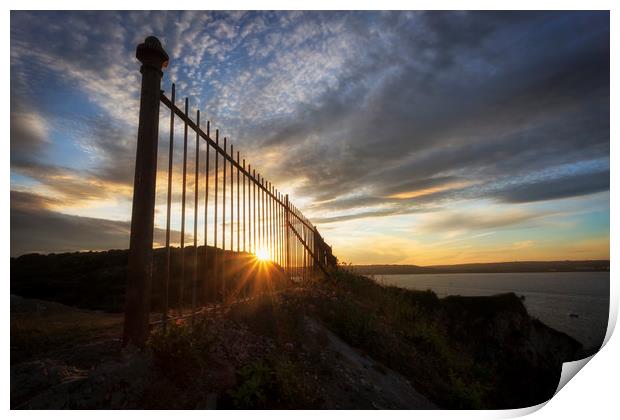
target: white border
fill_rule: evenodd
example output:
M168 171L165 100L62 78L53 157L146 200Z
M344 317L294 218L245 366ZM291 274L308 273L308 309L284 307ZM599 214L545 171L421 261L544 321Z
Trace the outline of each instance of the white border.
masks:
M556 1L529 0L513 1L398 1L386 0L373 2L368 0L348 1L305 0L292 3L280 0L251 1L247 0L230 0L219 2L177 1L173 3L159 0L145 1L110 0L103 2L91 1L87 3L73 0L58 0L54 2L24 0L3 2L8 8L2 15L1 21L5 34L2 45L4 61L2 70L5 88L10 86L9 66L10 48L10 9L49 9L52 5L59 9L166 9L174 6L181 9L242 10L288 9L327 10L369 9L378 10L410 9L423 10L470 10L491 9L514 10L522 9L531 10L555 9L560 10L584 9L591 10L611 10L611 115L613 115L618 92L616 76L618 69L618 51L617 28L620 21L613 1L576 1L572 0ZM575 380L570 381L559 393L546 404L535 407L517 410L483 411L451 411L429 412L393 411L388 414L396 418L444 418L512 418L534 412L532 418L546 419L608 418L618 411L616 385L619 371L617 357L620 353L620 341L611 335L616 322L618 310L618 283L615 277L617 270L614 263L618 256L618 248L616 243L617 225L613 216L610 221L611 249L611 301L610 320L605 346L599 354L595 355ZM301 412L225 412L205 413L201 411L188 412L156 411L146 414L154 418L189 417L202 418L206 415L222 418L240 418L250 415L255 419L288 417L292 415L303 418L355 416L359 419L374 418L376 413L359 411ZM8 234L10 227L10 188L9 173L10 169L9 136L10 106L9 96L5 91L2 113L4 132L1 155L5 165L2 175L5 188L3 196L1 231ZM4 274L5 292L2 296L6 315L3 320L4 337L8 338L10 326L9 312L9 242L8 238L0 244L5 258L0 261ZM1 350L3 354L2 396L5 409L9 409L10 380L9 371L9 350L7 339ZM17 417L80 418L86 414L78 411L66 412L38 412L14 411L9 415ZM86 415L94 419L104 419L111 415L124 417L132 416L132 412L89 411ZM610 214L618 214L618 198L616 186L612 181L610 195ZM613 163L618 161L618 148L611 141L611 178L615 172ZM618 129L612 118L611 123L611 139L617 139Z

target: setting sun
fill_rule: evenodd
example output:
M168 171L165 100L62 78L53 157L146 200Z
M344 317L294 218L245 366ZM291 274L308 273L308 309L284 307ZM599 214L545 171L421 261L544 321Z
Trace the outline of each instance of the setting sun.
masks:
M261 261L266 261L270 259L270 257L268 251L264 249L258 249L256 253L256 258Z

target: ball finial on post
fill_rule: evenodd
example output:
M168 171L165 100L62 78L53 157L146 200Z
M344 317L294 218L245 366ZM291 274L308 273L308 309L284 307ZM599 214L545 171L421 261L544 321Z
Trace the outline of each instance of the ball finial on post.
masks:
M166 68L170 58L163 48L159 39L153 36L148 36L145 41L137 46L136 51L136 58L145 66L154 68L160 71Z

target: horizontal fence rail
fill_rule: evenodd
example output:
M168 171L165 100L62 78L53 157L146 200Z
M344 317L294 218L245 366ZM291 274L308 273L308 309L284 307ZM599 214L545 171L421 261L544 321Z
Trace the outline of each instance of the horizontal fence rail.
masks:
M131 234L124 336L124 342L144 346L152 309L161 311L161 322L165 327L170 319L190 315L192 324L201 307L245 299L290 285L329 275L329 268L337 264L336 258L315 227L289 200L289 196L281 192L243 158L227 137L221 138L218 128L213 135L210 121L202 122L199 109L191 118L189 98L185 97L180 108L177 103L175 83L171 86L169 98L160 88L162 72L169 58L156 38L150 37L138 47L136 55L143 64L141 70L143 74ZM156 201L158 132L161 103L169 112L168 138L165 183L165 243L163 248L153 250L153 233ZM182 181L176 185L174 181L180 176ZM173 241L173 233L178 236L178 241ZM179 226L178 235L172 226Z

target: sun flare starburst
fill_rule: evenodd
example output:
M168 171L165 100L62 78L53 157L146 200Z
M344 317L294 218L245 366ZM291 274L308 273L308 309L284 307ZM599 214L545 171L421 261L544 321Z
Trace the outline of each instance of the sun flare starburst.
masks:
M267 250L263 249L258 249L256 253L256 258L261 261L268 261L270 258L269 253Z

